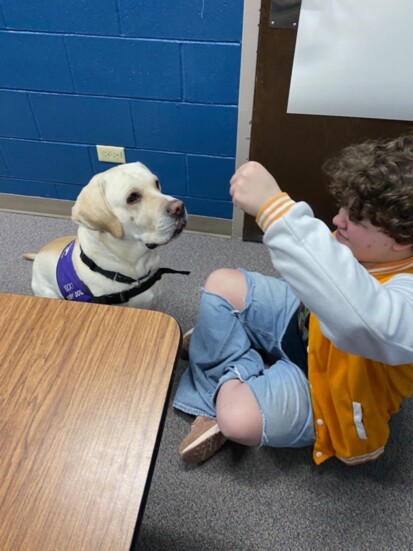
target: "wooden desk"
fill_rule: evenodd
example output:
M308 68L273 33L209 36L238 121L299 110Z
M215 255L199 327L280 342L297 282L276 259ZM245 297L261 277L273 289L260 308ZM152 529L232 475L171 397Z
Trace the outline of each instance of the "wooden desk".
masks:
M0 293L0 550L79 551L105 550L116 551L130 548L136 525L141 520L162 430L172 375L181 339L180 328L174 319L158 312L78 303Z

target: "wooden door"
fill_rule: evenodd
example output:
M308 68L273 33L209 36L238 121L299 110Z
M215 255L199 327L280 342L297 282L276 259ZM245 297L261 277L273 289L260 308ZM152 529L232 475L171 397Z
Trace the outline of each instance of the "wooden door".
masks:
M304 200L310 204L316 216L322 219L331 227L331 220L336 210L326 191L326 179L320 168L325 160L343 147L370 138L396 136L407 131L413 126L411 122L341 117L286 114L297 30L289 29L278 29L270 27L270 12L271 0L262 0L257 59L256 80L251 135L250 158L263 164L276 178L281 188L288 193L296 200ZM243 234L244 240L257 241L262 240L262 233L251 216L245 216Z

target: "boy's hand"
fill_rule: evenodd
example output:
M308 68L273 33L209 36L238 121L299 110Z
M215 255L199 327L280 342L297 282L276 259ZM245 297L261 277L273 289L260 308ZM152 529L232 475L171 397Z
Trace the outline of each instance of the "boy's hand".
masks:
M276 181L266 169L261 164L254 161L250 161L240 166L233 176L230 181L230 192L235 206L240 208L249 214L255 216L263 205L272 198L282 192Z

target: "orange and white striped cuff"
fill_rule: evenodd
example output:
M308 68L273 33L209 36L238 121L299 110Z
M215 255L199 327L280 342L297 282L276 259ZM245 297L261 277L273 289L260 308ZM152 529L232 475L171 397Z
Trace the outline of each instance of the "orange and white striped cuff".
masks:
M283 192L275 196L261 207L256 217L256 221L259 226L265 233L274 222L280 218L293 207L295 203L286 192Z

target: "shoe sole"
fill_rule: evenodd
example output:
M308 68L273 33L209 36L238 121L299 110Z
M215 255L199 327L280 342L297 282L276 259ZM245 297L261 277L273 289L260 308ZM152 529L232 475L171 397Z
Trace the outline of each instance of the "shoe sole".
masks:
M216 453L222 446L225 443L226 439L219 429L218 425L216 424L202 434L192 442L185 447L180 453L182 460L187 464L195 464L204 461Z

